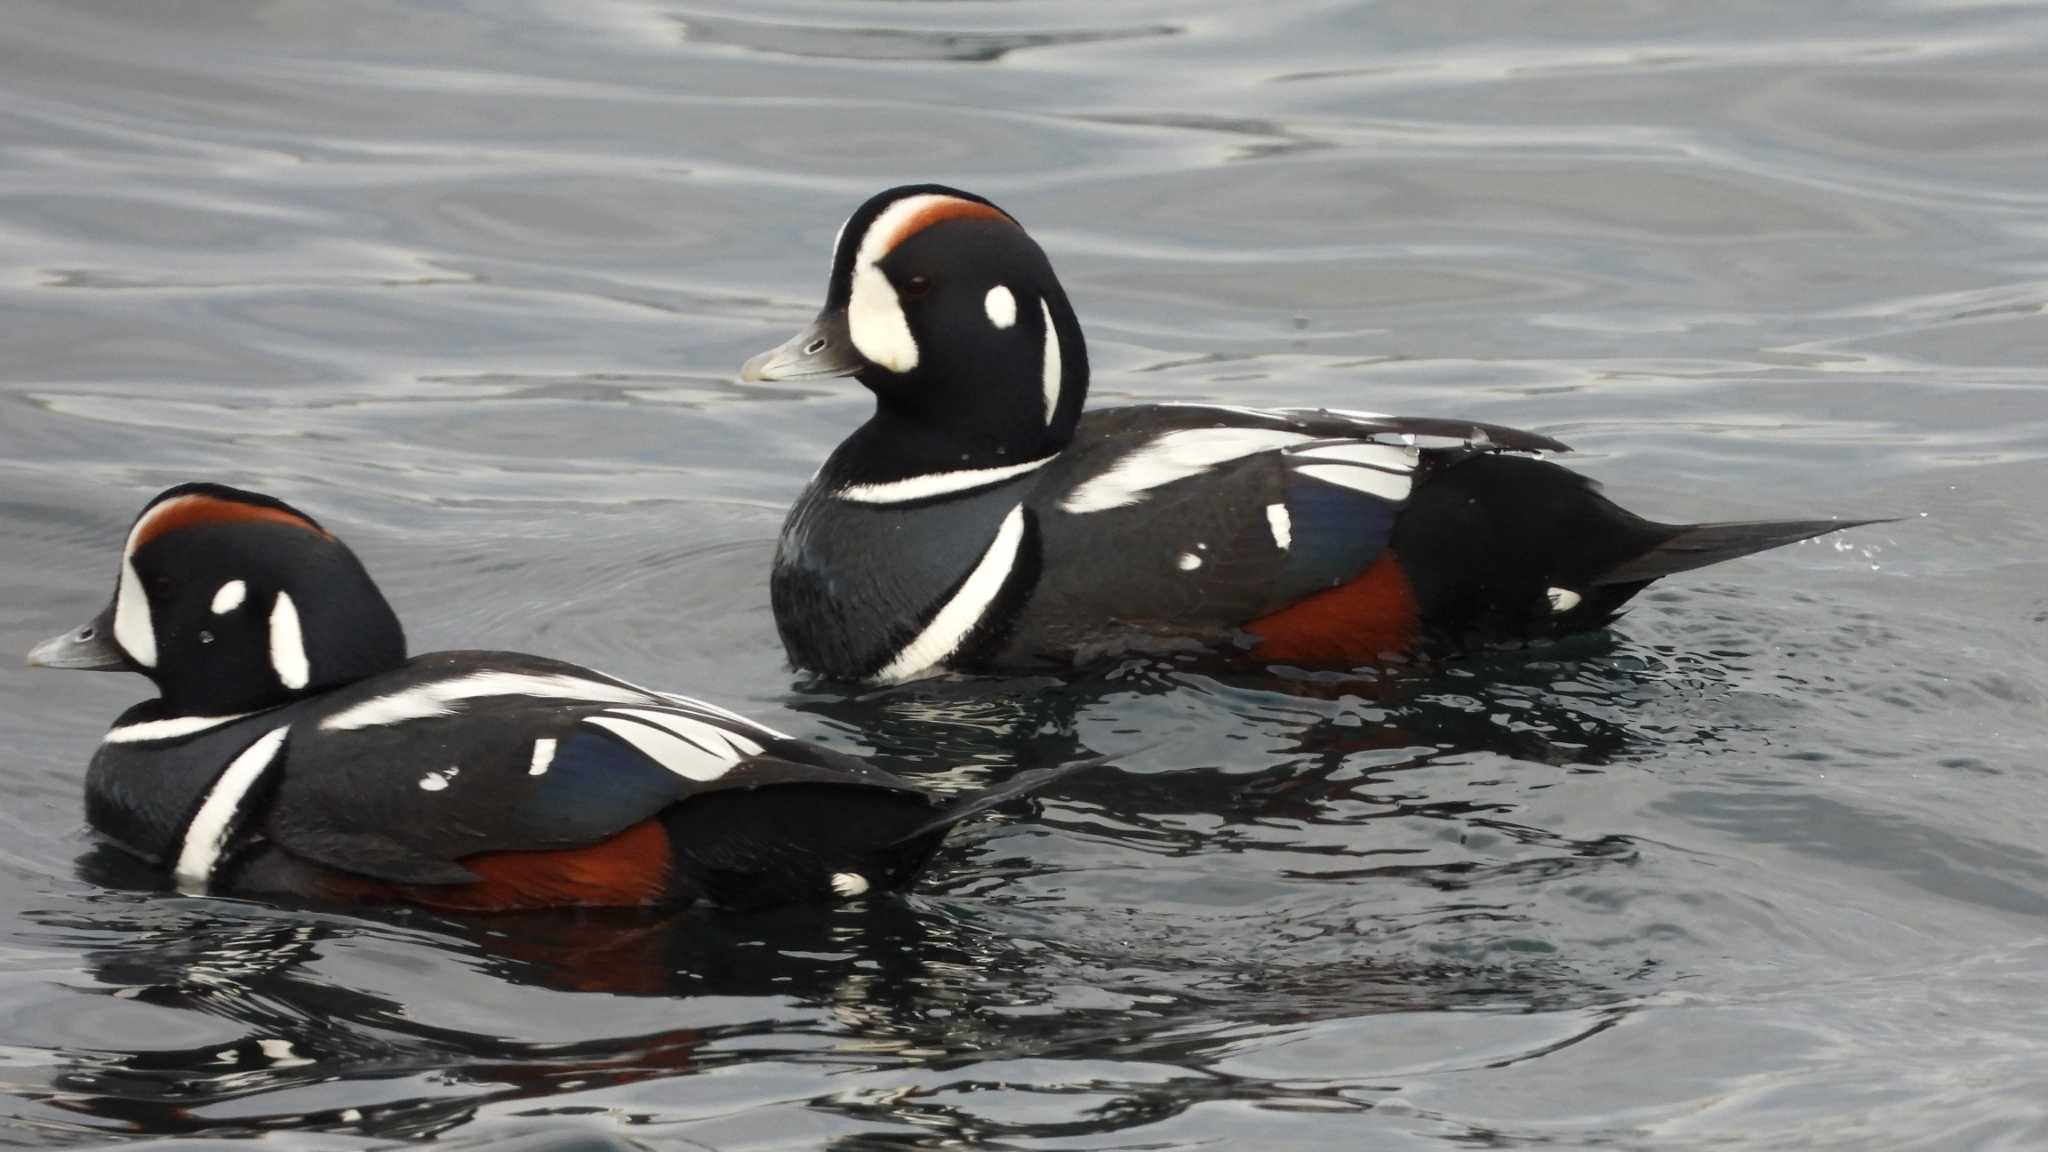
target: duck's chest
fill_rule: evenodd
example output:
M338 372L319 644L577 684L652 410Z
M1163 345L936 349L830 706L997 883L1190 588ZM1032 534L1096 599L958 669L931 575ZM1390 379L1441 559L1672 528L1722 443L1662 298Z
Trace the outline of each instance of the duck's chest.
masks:
M1027 594L1037 577L1035 530L1020 487L1009 485L938 501L881 503L847 499L813 485L794 507L783 528L771 580L771 597L779 632L793 664L840 678L901 678L920 654L952 657L995 632L1006 607Z

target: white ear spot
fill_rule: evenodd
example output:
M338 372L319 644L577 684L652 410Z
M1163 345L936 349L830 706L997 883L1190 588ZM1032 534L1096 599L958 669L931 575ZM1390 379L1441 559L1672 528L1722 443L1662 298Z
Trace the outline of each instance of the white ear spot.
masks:
M832 875L830 882L833 892L843 898L853 898L864 894L871 888L868 881L862 874L851 872L840 872Z
M157 648L149 600L131 558L124 557L118 592L114 625L114 639L124 652L144 668L154 668L157 662Z
M269 653L272 666L283 686L292 689L304 688L310 680L310 670L298 613L288 593L279 592L269 618Z
M1570 612L1582 602L1581 594L1569 589L1560 587L1553 587L1546 590L1546 597L1553 614L1562 614Z
M1200 556L1192 552L1180 554L1177 564L1181 571L1190 571L1200 568L1203 562Z
M244 603L246 596L246 586L244 581L237 579L223 584L216 592L211 603L211 612L216 615L222 615L234 610Z
M1044 343L1042 355L1042 385L1044 400L1045 421L1049 425L1053 420L1058 408L1061 392L1062 354L1060 341L1049 306L1045 300L1040 299L1041 311L1044 323Z
M996 285L988 290L984 300L985 311L991 323L998 329L1008 329L1014 326L1016 319L1016 302L1012 293L1004 285Z

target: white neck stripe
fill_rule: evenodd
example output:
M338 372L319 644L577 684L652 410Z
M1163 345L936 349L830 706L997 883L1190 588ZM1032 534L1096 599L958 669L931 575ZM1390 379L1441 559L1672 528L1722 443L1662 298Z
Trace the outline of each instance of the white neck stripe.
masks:
M211 787L184 833L174 873L182 888L204 888L224 850L243 801L267 769L275 762L290 726L277 727L257 739L233 759Z
M998 533L957 593L943 605L923 631L873 678L878 682L895 683L931 673L956 653L999 595L1012 570L1025 532L1024 507L1019 503L1004 519Z
M103 738L102 744L131 743L173 739L201 732L255 714L247 712L218 716L184 716L137 723L111 729Z
M1042 386L1044 401L1044 420L1048 426L1054 421L1060 403L1062 379L1062 352L1060 340L1049 305L1042 296L1040 302L1044 325L1044 337L1042 355Z
M1002 467L931 473L883 483L850 485L833 493L836 498L858 503L881 504L907 503L982 488L1039 469L1058 456L1058 452L1036 460Z

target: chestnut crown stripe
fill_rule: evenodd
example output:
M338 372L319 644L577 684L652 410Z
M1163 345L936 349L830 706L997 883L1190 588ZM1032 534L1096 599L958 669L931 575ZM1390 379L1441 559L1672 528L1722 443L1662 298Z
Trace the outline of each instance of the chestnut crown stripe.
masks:
M131 556L152 541L172 531L202 524L238 522L268 522L286 524L313 532L329 540L333 536L308 518L283 508L241 502L203 494L181 495L161 502L144 513L132 529L127 543L126 554Z
M1006 213L990 204L946 195L926 193L910 197L890 206L871 226L861 245L863 258L867 262L878 260L917 233L944 221L967 218L993 219L1015 225L1016 221Z

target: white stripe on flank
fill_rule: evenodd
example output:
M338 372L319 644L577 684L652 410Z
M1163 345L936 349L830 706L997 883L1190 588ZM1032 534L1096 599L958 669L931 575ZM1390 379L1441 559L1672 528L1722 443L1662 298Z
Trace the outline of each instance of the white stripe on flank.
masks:
M761 745L746 737L698 719L671 712L629 708L608 709L611 714L626 716L665 728L674 734L702 747L709 753L734 759L763 754L764 749Z
M858 503L883 504L905 503L983 488L1041 468L1057 457L1056 453L1036 460L1008 466L932 473L884 483L851 485L832 493L836 498Z
M1283 551L1289 549L1291 542L1291 517L1284 504L1276 503L1266 506L1266 515L1275 544Z
M242 802L266 770L274 763L290 726L285 725L265 733L233 759L211 787L184 833L174 873L182 888L204 888L221 856Z
M1140 503L1151 489L1192 476L1229 461L1312 440L1307 434L1287 430L1226 427L1182 430L1160 436L1125 456L1108 470L1075 487L1059 505L1068 513L1090 513Z
M652 693L572 675L501 672L482 672L425 684L363 702L321 720L321 730L354 730L452 714L463 700L499 696L529 696L585 703L649 703Z
M1024 509L1020 503L1004 519L993 541L953 598L942 606L925 629L873 678L885 683L900 682L932 672L957 651L1001 591L1011 571L1025 531Z
M157 647L149 601L131 557L124 555L117 594L114 628L114 638L118 646L140 665L146 668L155 668L157 661Z
M213 614L221 615L240 607L246 596L246 583L238 579L224 583L217 591L211 602L210 609Z
M138 723L112 729L103 737L102 744L132 743L174 739L208 730L253 714L247 712L218 716L185 716Z
M1407 476L1388 473L1375 468L1332 464L1299 465L1293 470L1300 475L1358 491L1395 503L1405 501L1412 485Z
M1044 420L1049 426L1053 421L1060 402L1062 379L1062 352L1061 343L1047 301L1042 297L1040 301L1045 333L1042 355L1042 387L1044 399Z
M697 745L662 729L634 720L610 716L600 715L586 718L583 722L613 733L669 771L688 779L708 782L722 777L736 761L711 754Z
M269 620L269 653L271 663L282 685L290 689L306 688L310 678L310 669L299 618L293 601L286 592L280 591L277 595Z
M541 738L534 742L529 771L529 776L539 776L546 773L556 753L558 741L554 738Z

